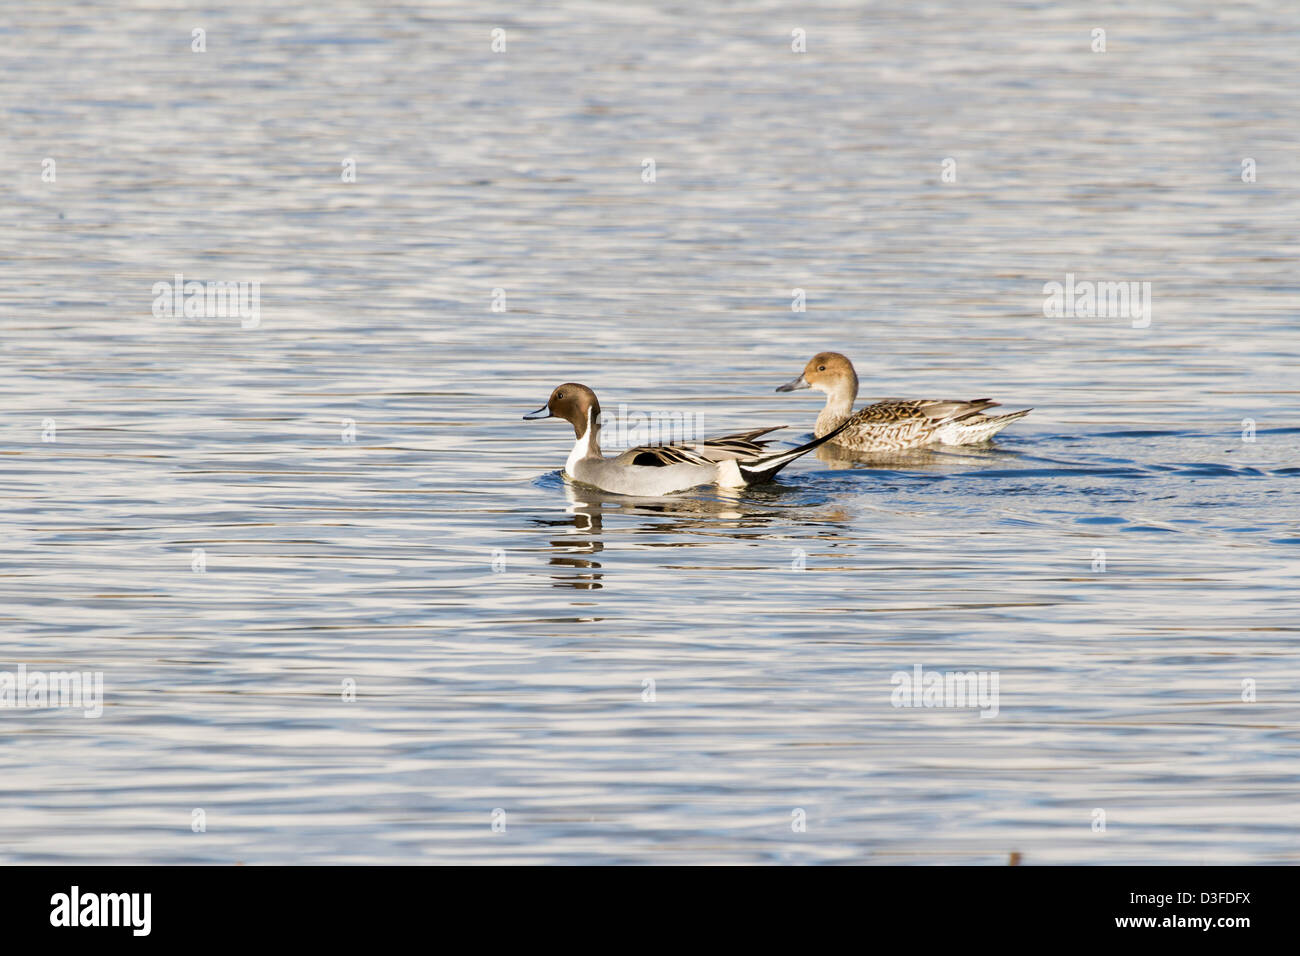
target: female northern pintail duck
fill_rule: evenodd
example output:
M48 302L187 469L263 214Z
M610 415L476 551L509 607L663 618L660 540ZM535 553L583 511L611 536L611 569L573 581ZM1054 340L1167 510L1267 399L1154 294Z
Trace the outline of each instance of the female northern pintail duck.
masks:
M775 452L764 451L772 439L758 440L763 435L785 426L761 428L711 439L632 448L612 458L606 458L599 447L600 405L594 392L584 385L569 382L555 388L545 406L523 416L526 420L561 418L574 425L576 440L566 462L564 472L574 480L614 494L657 497L704 485L735 488L770 480L787 464L834 437L836 429L798 448Z
M835 352L821 352L811 359L800 376L776 389L781 392L810 388L826 393L828 401L816 420L815 434L818 438L833 437L835 445L867 452L892 452L938 443L958 445L982 442L1031 411L1027 409L1002 415L985 415L984 410L1000 405L990 400L887 399L853 412L859 384L853 365L847 357Z

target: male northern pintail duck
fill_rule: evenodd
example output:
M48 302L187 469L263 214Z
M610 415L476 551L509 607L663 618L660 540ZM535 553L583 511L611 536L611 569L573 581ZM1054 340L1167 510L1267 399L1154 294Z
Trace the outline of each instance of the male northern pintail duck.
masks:
M564 472L574 480L614 494L657 497L704 485L737 488L771 479L786 465L832 438L837 429L797 448L774 452L764 451L771 440L758 438L783 426L757 429L704 440L632 448L612 458L606 458L599 447L600 405L594 392L582 384L568 383L555 387L546 405L523 416L526 420L561 418L574 425L576 440L566 462Z
M887 399L853 412L859 384L853 365L846 356L834 352L821 352L811 359L800 376L776 389L781 392L811 388L827 394L827 402L817 418L814 433L818 438L833 437L835 445L866 452L893 452L938 443L958 445L982 442L1029 413L1030 409L999 415L985 415L985 410L1000 405L990 400Z

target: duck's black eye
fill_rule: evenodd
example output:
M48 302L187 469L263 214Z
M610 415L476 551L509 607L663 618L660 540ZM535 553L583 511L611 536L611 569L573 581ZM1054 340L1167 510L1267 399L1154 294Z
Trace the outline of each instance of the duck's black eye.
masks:
M556 395L557 400L558 399L563 399L564 397L564 393L559 391Z
M818 371L825 371L826 367L823 365L818 367Z

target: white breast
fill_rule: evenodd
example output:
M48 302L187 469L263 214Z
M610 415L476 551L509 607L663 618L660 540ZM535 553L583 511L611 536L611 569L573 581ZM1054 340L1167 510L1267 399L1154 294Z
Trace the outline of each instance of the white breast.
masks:
M582 437L577 439L566 461L565 472L571 477L577 477L575 470L578 462L584 459L599 456L592 444L595 433L592 418L592 412L589 408L586 428Z

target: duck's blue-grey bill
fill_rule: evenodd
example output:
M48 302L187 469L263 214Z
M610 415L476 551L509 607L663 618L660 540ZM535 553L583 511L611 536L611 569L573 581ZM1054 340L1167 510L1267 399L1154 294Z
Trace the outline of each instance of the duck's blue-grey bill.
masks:
M542 407L532 412L526 414L522 416L524 420L534 420L552 417L548 405L543 405Z
M776 388L775 391L780 392L787 392L797 390L810 388L811 387L802 374L789 382Z

